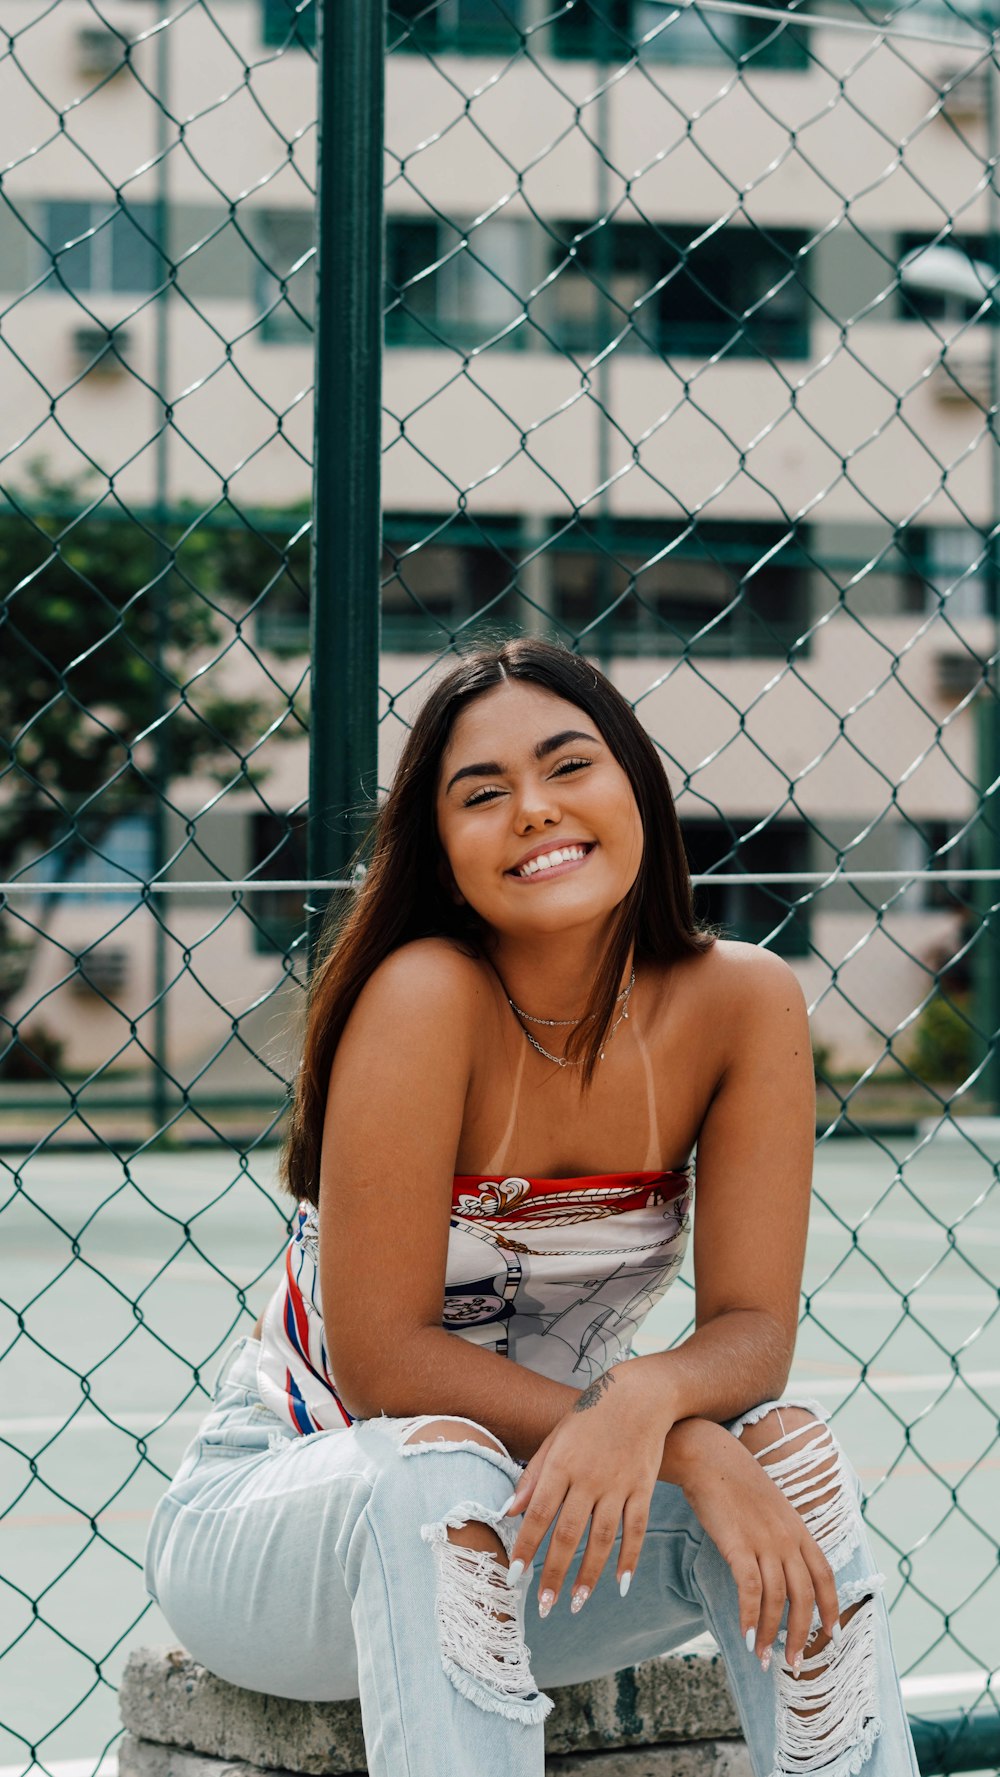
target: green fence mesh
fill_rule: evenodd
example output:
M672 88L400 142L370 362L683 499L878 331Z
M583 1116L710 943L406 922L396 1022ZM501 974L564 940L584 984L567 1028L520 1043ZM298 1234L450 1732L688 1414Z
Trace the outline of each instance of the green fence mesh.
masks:
M811 1003L819 1103L815 1206L795 1375L823 1398L863 1477L911 1716L952 1716L945 1734L919 1740L924 1770L1000 1767L998 1202L998 660L1000 131L996 14L943 0L785 8L729 0L393 0L387 19L384 266L344 264L344 280L385 279L380 707L344 711L344 724L377 725L381 784L438 661L479 638L526 631L560 637L609 671L662 749L704 914L790 958ZM168 1633L142 1591L140 1559L147 1517L198 1418L220 1354L265 1303L288 1215L273 1178L305 987L317 100L313 0L187 0L168 8L1 2L0 149L0 1120L0 1770L97 1769L116 1741L115 1686L128 1644ZM688 1286L655 1331L680 1338L691 1321Z

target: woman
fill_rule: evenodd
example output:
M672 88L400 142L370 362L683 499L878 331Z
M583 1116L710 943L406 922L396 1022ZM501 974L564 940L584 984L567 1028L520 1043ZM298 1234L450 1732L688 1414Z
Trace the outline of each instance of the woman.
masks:
M658 754L626 701L590 662L535 639L460 656L431 691L405 744L363 884L316 973L283 1177L299 1206L281 1280L254 1331L223 1360L210 1411L153 1518L146 1554L146 1584L193 1655L231 1682L299 1700L359 1697L372 1777L541 1777L548 1688L623 1668L710 1629L723 1651L756 1773L893 1776L916 1772L880 1587L859 1513L857 1479L815 1404L782 1397L792 1360L810 1191L815 1097L806 1006L792 970L774 955L696 927L678 820ZM697 1142L696 1331L675 1349L633 1357L631 1338L679 1269L687 1238Z

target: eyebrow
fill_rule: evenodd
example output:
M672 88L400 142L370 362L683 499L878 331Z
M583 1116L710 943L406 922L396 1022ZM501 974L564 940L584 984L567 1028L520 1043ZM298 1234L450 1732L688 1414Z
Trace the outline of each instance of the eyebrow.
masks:
M596 736L580 731L566 730L538 742L534 749L534 756L540 760L570 741L581 740L593 745L601 745ZM462 778L497 775L507 775L506 767L494 761L470 764L459 769L449 780L445 794L449 794L454 785Z

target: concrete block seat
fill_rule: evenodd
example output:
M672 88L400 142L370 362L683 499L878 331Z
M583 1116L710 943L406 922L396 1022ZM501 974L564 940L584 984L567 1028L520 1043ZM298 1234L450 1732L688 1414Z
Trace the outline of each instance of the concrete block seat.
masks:
M356 1777L367 1770L358 1702L307 1704L244 1690L216 1678L176 1645L133 1649L127 1663L120 1691L120 1712L127 1731L119 1745L119 1777L261 1777ZM545 1723L546 1771L557 1777L751 1777L751 1769L721 1657L707 1636L675 1652L589 1682L549 1690L555 1705Z

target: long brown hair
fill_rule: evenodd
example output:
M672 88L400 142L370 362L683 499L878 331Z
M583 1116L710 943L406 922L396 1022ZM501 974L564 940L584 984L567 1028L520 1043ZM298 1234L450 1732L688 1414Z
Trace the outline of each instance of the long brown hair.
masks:
M370 863L346 913L331 909L311 981L303 1052L281 1166L282 1185L296 1197L318 1204L320 1154L329 1077L336 1048L352 1008L369 977L392 951L417 938L435 935L461 940L469 954L485 957L485 924L468 904L456 905L449 892L447 860L437 832L436 801L440 764L458 714L472 700L510 680L531 682L578 706L591 717L631 782L642 822L645 848L636 881L621 903L586 1013L568 1041L566 1056L581 1060L583 1088L589 1087L612 1019L631 945L635 956L667 963L711 947L717 933L696 923L687 861L671 792L659 754L626 699L594 664L564 647L529 636L462 654L428 693L404 745L391 788L356 856L356 864L370 845Z

